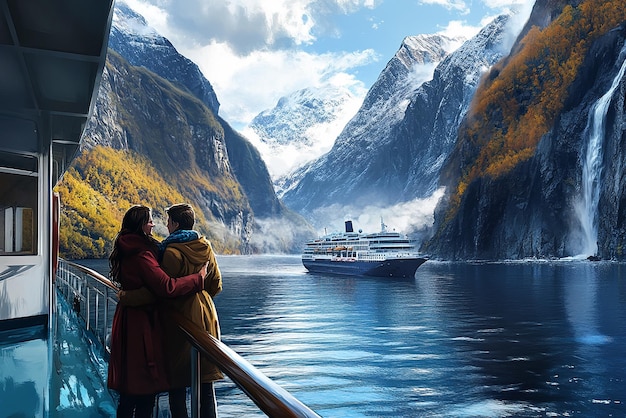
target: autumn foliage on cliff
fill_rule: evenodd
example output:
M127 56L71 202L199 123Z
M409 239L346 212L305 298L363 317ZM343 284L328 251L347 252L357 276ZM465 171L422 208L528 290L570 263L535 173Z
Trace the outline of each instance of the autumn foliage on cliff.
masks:
M531 28L521 42L516 53L494 67L475 95L466 123L459 135L459 144L473 155L462 155L463 168L456 189L451 195L450 217L456 212L467 186L479 177L487 176L496 178L507 173L518 164L532 157L541 137L550 130L562 109L568 93L568 88L575 78L590 46L596 39L626 20L626 9L622 0L617 1L586 0L580 3L578 7L565 6L559 17L543 30L537 27Z
M188 202L171 184L163 178L145 157L131 151L124 151L98 146L77 157L55 189L60 194L61 206L60 251L61 257L72 259L89 258L106 258L110 253L114 238L120 227L122 218L126 210L134 204L143 204L153 209L153 217L162 227L156 230L156 238L162 238L168 234L164 227L166 216L164 209L175 203ZM203 215L196 210L199 225L207 223Z

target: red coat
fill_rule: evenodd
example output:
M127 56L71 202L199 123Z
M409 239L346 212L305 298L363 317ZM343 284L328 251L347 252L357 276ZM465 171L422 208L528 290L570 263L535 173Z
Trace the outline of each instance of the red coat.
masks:
M108 373L108 387L122 393L134 395L153 394L169 390L169 386L165 367L162 326L155 305L136 307L118 305L114 315L111 334L111 350ZM120 266L119 280L124 290L132 290L145 286L158 296L169 298L195 293L203 289L203 277L198 273L176 279L170 278L159 266L157 259L157 247L146 240L144 236L133 234L118 236L118 249L123 256Z

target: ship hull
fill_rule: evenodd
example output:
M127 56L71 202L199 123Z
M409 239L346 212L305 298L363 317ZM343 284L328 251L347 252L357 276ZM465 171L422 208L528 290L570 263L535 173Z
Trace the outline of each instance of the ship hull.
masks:
M325 259L303 259L302 263L307 270L314 273L325 273L341 275L359 275L379 277L414 277L417 268L427 260L426 258L417 257L415 258L406 258L390 259L382 261L341 261Z

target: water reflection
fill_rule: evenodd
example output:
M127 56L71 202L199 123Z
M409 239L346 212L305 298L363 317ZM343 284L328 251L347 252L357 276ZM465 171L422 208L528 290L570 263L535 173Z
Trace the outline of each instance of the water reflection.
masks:
M47 384L48 372L47 362L48 346L44 339L36 339L0 347L0 413L4 416L22 416L26 417L43 416L43 395Z
M432 309L439 317L434 326L441 329L444 324L450 340L444 342L446 348L455 354L455 361L463 365L465 381L453 385L458 389L462 388L462 394L456 397L457 405L449 409L448 416L475 416L476 411L481 411L479 416L500 416L504 413L515 414L522 410L529 414L536 409L534 405L559 398L548 383L549 371L554 367L555 361L550 348L552 320L550 310L543 307L552 305L554 301L549 293L538 291L537 278L550 280L540 266L518 265L514 268L505 264L450 264L436 267L437 272L446 274L429 280L427 289L429 299L437 302Z
M608 278L615 278L616 266L597 266L583 264L569 270L563 281L564 304L568 321L572 329L573 337L577 344L571 356L571 361L563 368L558 380L562 387L566 386L579 394L580 398L590 403L609 406L621 405L625 395L614 382L623 380L622 371L615 368L624 366L623 360L617 363L605 360L614 356L623 349L616 341L616 337L623 340L623 336L613 336L609 330L613 328L612 322L616 319L614 315L621 310L623 318L623 305L616 309L615 298L618 293L614 287L615 281Z
M612 342L612 337L601 334L599 330L599 324L597 300L598 282L598 270L596 266L588 265L581 265L574 271L572 277L563 281L563 290L567 317L574 331L575 337L577 341L585 345L602 345Z

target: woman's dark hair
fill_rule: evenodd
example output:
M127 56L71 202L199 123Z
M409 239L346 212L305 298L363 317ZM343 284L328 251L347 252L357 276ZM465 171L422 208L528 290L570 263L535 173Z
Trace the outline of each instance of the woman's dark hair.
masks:
M123 218L121 228L116 237L114 243L113 250L110 255L109 260L110 272L110 276L113 281L119 283L118 277L120 270L120 263L122 256L118 248L118 238L123 235L130 234L144 235L143 226L149 222L151 209L142 205L136 205L128 209Z
M179 223L177 230L192 230L195 222L195 213L193 209L189 204L184 203L174 205L165 210L172 221Z

